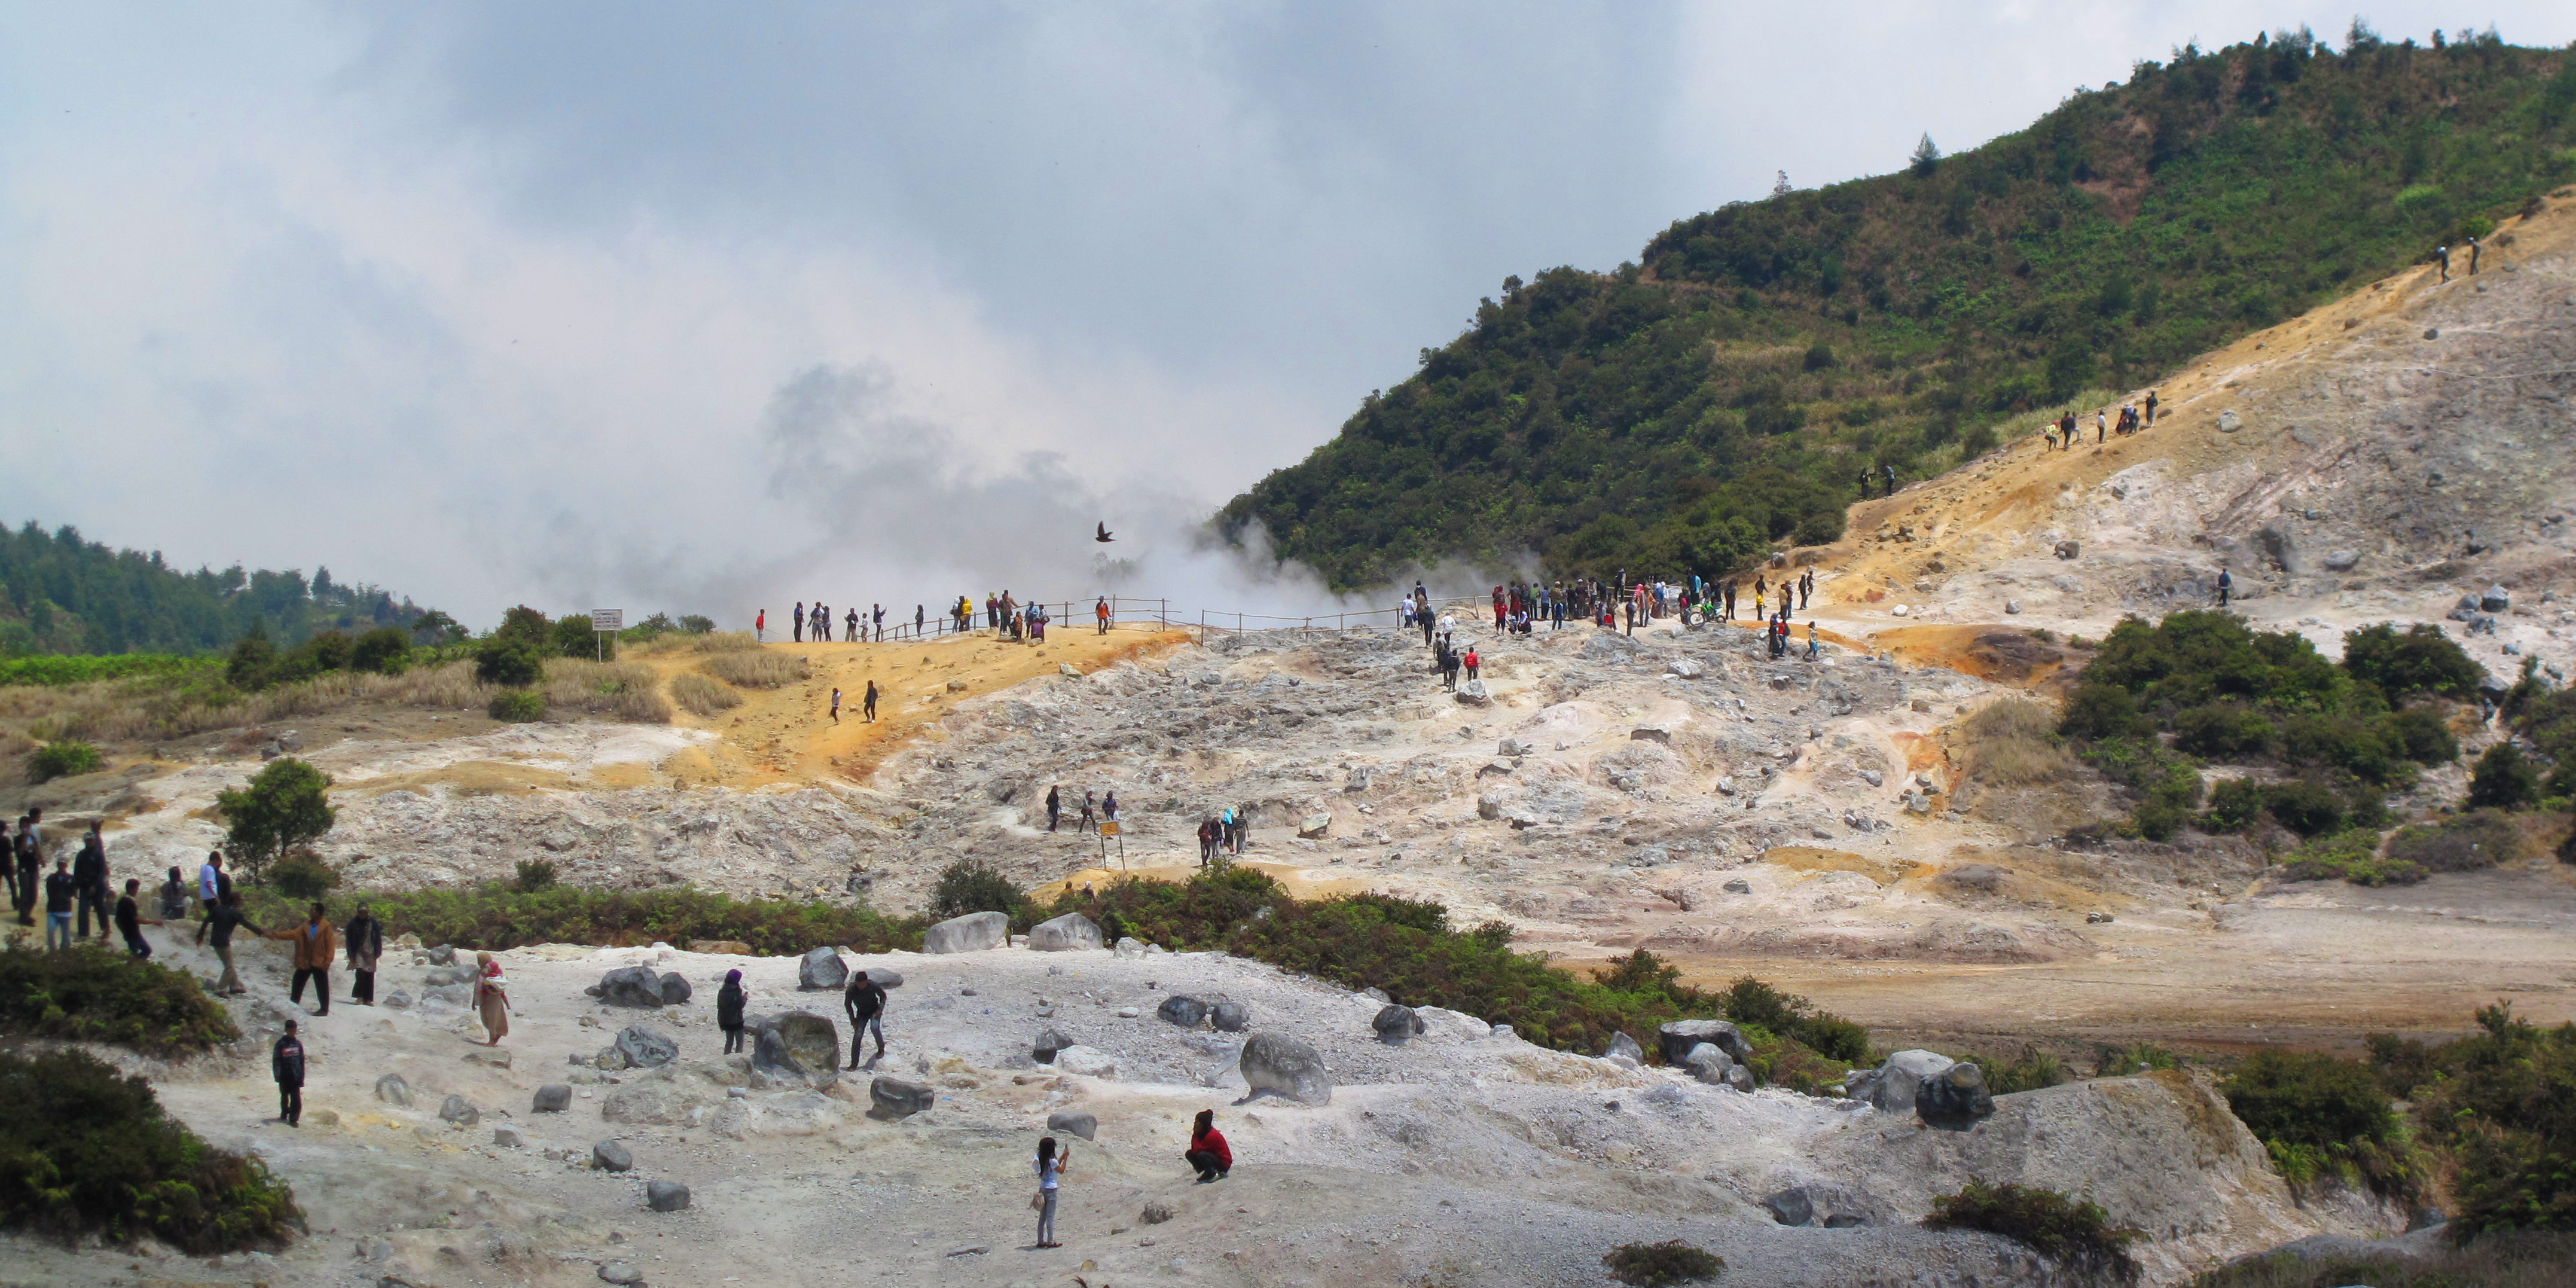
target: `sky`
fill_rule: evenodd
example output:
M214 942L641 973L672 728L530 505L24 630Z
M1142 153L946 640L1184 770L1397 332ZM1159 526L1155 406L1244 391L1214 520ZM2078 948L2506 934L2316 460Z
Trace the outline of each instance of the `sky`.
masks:
M1672 220L1769 192L1780 170L1802 188L1897 168L1925 132L1947 151L1977 145L2190 40L2210 47L2302 23L2339 42L2352 12L2265 1L1836 4L1486 3L975 4L242 3L25 5L0 9L0 512L193 565L328 568L489 626L507 606L705 613L732 627L796 601L909 604L1009 588L1021 598L1165 597L1186 608L1299 614L1334 605L1303 569L1208 547L1202 521L1230 496L1329 439L1366 393L1401 380L1514 273L1617 266ZM2519 45L2576 40L2576 6L2377 4L2367 17L2390 40L2491 23Z

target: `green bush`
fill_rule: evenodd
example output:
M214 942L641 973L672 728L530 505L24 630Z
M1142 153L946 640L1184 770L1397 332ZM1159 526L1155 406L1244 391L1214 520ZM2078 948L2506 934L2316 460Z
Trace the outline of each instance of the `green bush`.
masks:
M918 951L924 922L917 918L890 919L867 907L791 900L740 900L687 887L647 891L604 891L557 885L526 893L497 882L470 890L426 890L370 893L371 912L383 922L388 936L415 933L424 941L492 952L543 943L625 946L706 939L743 942L762 955L793 955L827 943L861 952ZM303 921L307 909L261 890L246 894L244 911L260 924L284 925Z
M2194 1278L2191 1288L2343 1288L2348 1285L2369 1285L2373 1288L2563 1288L2567 1266L2576 1265L2576 1235L2526 1231L2484 1234L2467 1246L2373 1252L2367 1248L2345 1253L2276 1253L2243 1259Z
M2374 829L2358 828L2313 838L2282 859L2278 871L2288 880L2344 880L2364 887L2421 882L2429 874L2416 863L2379 856L2380 837Z
M2299 780L2272 785L2264 791L2266 811L2281 825L2304 837L2314 837L2340 829L2344 825L2345 801L2320 782L2312 780Z
M558 877L557 864L544 860L523 860L516 863L516 873L513 888L516 892L524 894L534 893L554 886Z
M2491 868L2521 857L2522 834L2509 815L2497 810L2479 810L2442 821L2436 825L2418 825L2399 829L2385 846L2390 860L2412 863L2428 871L2469 871Z
M29 758L27 772L30 783L43 783L55 779L94 772L102 765L102 759L96 748L88 743L74 740L57 740L38 748Z
M26 1057L0 1053L0 1225L71 1243L89 1236L118 1246L153 1237L193 1256L284 1247L290 1228L304 1223L290 1190L256 1158L213 1148L164 1111L144 1078L124 1075L84 1051L58 1050Z
M2411 1195L2418 1184L2412 1149L2389 1097L2368 1065L2327 1055L2266 1049L2247 1057L2220 1087L2234 1112L2264 1145L2283 1176L2294 1184L2309 1185L2329 1175L2366 1182L2374 1191L2399 1196Z
M532 689L508 689L494 697L486 709L489 717L498 721L518 723L534 722L543 719L548 708L543 694Z
M1002 912L1011 915L1014 929L1024 929L1037 919L1029 900L1008 878L979 860L962 859L943 868L932 896L930 914L934 921L984 911Z
M336 821L336 811L326 801L331 779L303 761L287 757L270 761L245 789L219 791L214 805L227 823L228 847L251 883L258 883L267 864L291 850L306 846L327 833Z
M2479 1033L2431 1048L2387 1039L2373 1039L2374 1060L2381 1063L2382 1081L2407 1081L2427 1141L2450 1152L2458 1165L2451 1187L2456 1210L2448 1231L2459 1241L2513 1229L2576 1230L2576 1024L2545 1030L2515 1017L2508 1002L2478 1010ZM2393 1069L2382 1055L2401 1056Z
M475 658L477 679L480 683L514 689L524 689L542 680L544 653L537 642L523 635L505 635L497 633L477 645Z
M115 1043L161 1058L197 1054L241 1036L224 1008L205 993L195 976L182 969L128 958L124 953L82 943L70 951L45 952L15 943L0 949L0 1031L23 1037Z
M2060 733L2070 738L2090 740L2134 737L2151 729L2151 724L2138 712L2135 697L2126 689L2115 685L2087 683L2079 687L2069 703L2060 727Z
M2539 801L2540 776L2516 742L2508 740L2497 744L2480 757L2473 770L2467 801L2471 808L2526 809Z
M1677 1239L1654 1244L1628 1244L1619 1246L1601 1258L1614 1280L1638 1288L1668 1288L1673 1285L1714 1280L1724 1268L1725 1261L1711 1253Z
M2248 776L2223 780L2209 790L2209 807L2198 823L2203 830L2214 833L2231 833L2242 832L2260 818L2264 810L2264 790L2261 784Z
M341 884L341 874L317 855L305 851L290 854L274 863L266 874L267 882L286 898L308 903L325 898L330 890Z
M2173 1070L2181 1067L2181 1058L2169 1050L2149 1044L2142 1043L2128 1048L2105 1048L2097 1056L2095 1077L2127 1077L2154 1070Z
M2227 759L2260 757L2272 746L2278 735L2272 724L2260 715L2234 702L2197 707L2178 714L2173 721L2177 748L2191 754Z
M2458 759L2459 747L2441 710L2432 706L2417 706L2396 713L2391 720L2392 727L2403 746L2407 758L2420 764L2431 765L2447 764Z
M2111 1227L2108 1214L2097 1205L2050 1190L2011 1183L1991 1185L1973 1179L1957 1193L1934 1198L1934 1212L1921 1223L1934 1230L1979 1230L2018 1241L2080 1276L2134 1283L2140 1270L2126 1246L2145 1237L2139 1230Z
M0 658L0 687L24 685L54 687L140 677L173 676L212 669L218 663L207 657L158 654L46 655Z
M2025 1045L2021 1052L2008 1059L1972 1053L1960 1057L1961 1062L1977 1064L1989 1093L1996 1095L2010 1094L2061 1085L2072 1080L2073 1076L2058 1059L2030 1045Z
M2400 635L2392 625L2384 623L2345 634L2342 667L2355 678L2375 684L2391 702L2419 694L2464 698L2475 695L2484 670L2438 627L2419 622Z
M352 648L350 661L353 668L389 675L401 673L407 666L412 647L410 632L396 627L379 627L359 637Z

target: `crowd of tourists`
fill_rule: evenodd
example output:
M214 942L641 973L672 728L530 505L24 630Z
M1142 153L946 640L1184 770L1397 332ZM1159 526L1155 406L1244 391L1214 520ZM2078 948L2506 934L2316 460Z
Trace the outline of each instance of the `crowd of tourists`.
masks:
M921 639L987 630L1018 643L1043 644L1055 616L1046 604L1020 601L1007 589L987 595L979 608L971 596L962 595L944 607L942 616L932 619L923 604L917 604L908 624L899 614L890 628L885 605L873 603L864 614L855 608L843 609L836 624L832 607L820 601L794 604L786 618L791 642L884 642L888 640ZM1106 597L1097 598L1092 608L1097 630L1105 634L1112 622L1112 609ZM754 623L755 638L766 643L766 608L756 611Z

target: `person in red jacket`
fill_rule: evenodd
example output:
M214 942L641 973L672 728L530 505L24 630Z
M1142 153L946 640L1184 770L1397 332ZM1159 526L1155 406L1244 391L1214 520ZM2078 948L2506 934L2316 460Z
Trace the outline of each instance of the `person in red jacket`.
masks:
M1214 1110L1201 1110L1195 1121L1189 1146L1184 1158L1198 1172L1197 1183L1208 1183L1223 1178L1230 1170L1232 1160L1226 1139L1214 1128Z

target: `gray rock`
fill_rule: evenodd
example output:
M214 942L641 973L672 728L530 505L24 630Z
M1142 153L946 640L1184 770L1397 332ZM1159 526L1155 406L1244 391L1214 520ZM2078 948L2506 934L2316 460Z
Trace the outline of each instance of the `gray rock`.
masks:
M1721 888L1724 892L1734 894L1748 894L1752 893L1749 881L1742 878L1734 878L1723 883Z
M1245 1101L1264 1094L1276 1095L1310 1105L1329 1105L1333 1088L1332 1077L1315 1047L1279 1032L1254 1033L1238 1055L1238 1067L1249 1088Z
M754 1045L754 1071L781 1077L803 1077L816 1086L827 1086L835 1080L841 1056L837 1025L825 1016L801 1010L760 1018Z
M798 987L800 991L841 990L848 983L848 970L837 949L829 946L819 946L808 951L800 960L798 971Z
M570 1084L544 1084L534 1094L531 1112L562 1112L568 1109L573 1094Z
M1918 1090L1923 1080L1938 1075L1955 1062L1936 1053L1917 1049L1893 1053L1877 1069L1856 1071L1845 1080L1845 1094L1886 1113L1908 1113L1914 1111Z
M444 1121L461 1126L473 1126L479 1122L481 1115L479 1109L459 1095L448 1095L444 1099L438 1116Z
M1528 755L1531 750L1530 745L1516 738L1505 737L1499 741L1497 754L1504 757L1518 757Z
M644 1283L643 1274L632 1265L622 1262L608 1262L602 1264L597 1271L598 1278L607 1283L627 1288Z
M1009 918L1005 913L988 911L968 914L943 921L931 926L925 934L923 952L930 954L950 954L986 950L1002 946L1007 938Z
M628 1067L649 1068L667 1064L679 1056L679 1046L673 1038L640 1025L624 1028L615 1039L615 1049L623 1056Z
M660 976L649 968L638 965L617 968L606 973L596 987L598 1000L610 1006L642 1008L658 1008L666 1004L662 992Z
M1086 1140L1096 1140L1096 1118L1090 1113L1067 1111L1058 1111L1050 1114L1047 1123L1047 1130L1051 1132L1059 1131L1078 1136Z
M2080 557L2081 544L2072 538L2056 542L2052 549L2054 556L2062 560L2073 560Z
M1682 679L1698 679L1706 673L1706 668L1697 659L1685 658L1673 658L1667 662L1666 669L1667 673Z
M1659 1027L1659 1046L1666 1064L1679 1065L1692 1047L1700 1043L1713 1044L1735 1061L1747 1061L1753 1053L1750 1044L1734 1023L1721 1020L1685 1020L1665 1023Z
M2492 585L2480 595L2478 606L2482 611L2489 613L2501 613L2509 610L2511 606L2511 591L2500 585Z
M1245 1032L1249 1025L1249 1010L1243 1003L1229 1001L1219 1001L1210 1008L1209 1017L1212 1027L1222 1032Z
M1391 1003L1391 997L1379 987L1371 986L1360 990L1356 996L1363 997L1377 1002L1382 1005Z
M900 973L889 968L879 967L868 967L865 972L869 979L881 988L890 990L901 987L905 981L905 977Z
M870 1088L871 1105L870 1116L885 1120L897 1119L933 1109L937 1093L927 1085L894 1078L881 1076L873 1079Z
M2018 600L2007 599L2004 605L2004 611L2008 614L2018 614L2023 610Z
M1148 1202L1140 1212L1140 1222L1147 1225L1166 1223L1173 1219L1174 1213L1168 1205L1158 1202Z
M1835 1186L1812 1182L1783 1189L1763 1198L1760 1203L1780 1225L1796 1227L1819 1226L1830 1228L1848 1228L1868 1224L1868 1204L1865 1199Z
M456 964L456 949L451 945L440 945L425 950L429 964L439 966L452 966Z
M1371 1022L1379 1040L1388 1043L1400 1043L1427 1032L1427 1025L1413 1008L1390 1004L1381 1008Z
M1463 705L1483 707L1491 704L1491 696L1481 679L1470 679L1461 683L1453 695L1455 701Z
M693 995L692 985L678 972L665 972L660 979L660 992L666 1005L680 1005L688 1003Z
M2221 411L2217 421L2217 426L2221 433L2236 433L2242 426L2242 420L2238 413L2232 409Z
M1061 1071L1079 1076L1108 1078L1117 1076L1118 1066L1116 1058L1108 1052L1095 1048L1078 1044L1058 1051L1054 1064Z
M2324 558L2324 566L2331 571L2341 572L2353 569L2360 561L2360 552L2349 548L2332 550Z
M1081 913L1072 912L1037 924L1031 928L1027 937L1028 948L1039 951L1097 950L1104 947L1104 935L1100 927Z
M690 1190L685 1184L667 1180L648 1181L646 1192L648 1209L657 1212L672 1212L687 1209L691 1204Z
M1703 1084L1717 1086L1727 1085L1730 1072L1739 1066L1720 1048L1713 1043L1701 1042L1691 1047L1677 1064Z
M496 1127L492 1142L495 1146L505 1148L525 1148L527 1143L523 1135L517 1127L507 1124Z
M405 1107L413 1105L413 1094L406 1081L401 1075L389 1073L380 1077L375 1083L374 1094L379 1100Z
M1059 1052L1076 1045L1074 1041L1055 1029L1049 1028L1042 1031L1032 1044L1032 1058L1040 1063L1052 1063Z
M1624 1032L1615 1032L1602 1054L1604 1058L1623 1057L1642 1064L1645 1057L1642 1047L1634 1038Z
M1323 839L1328 835L1332 817L1328 814L1317 814L1305 817L1299 822L1298 835L1300 839Z
M397 988L392 990L379 1001L381 1005L394 1009L408 1009L415 1003L409 991Z
M1206 1019L1209 1009L1207 1004L1194 996L1175 994L1165 999L1158 1007L1156 1013L1157 1017L1169 1023L1185 1028L1195 1028Z
M1922 1080L1917 1089L1916 1110L1922 1121L1932 1126L1961 1130L1973 1125L1976 1120L1994 1114L1994 1105L1977 1064L1961 1062Z
M1723 1078L1726 1086L1739 1092L1749 1093L1756 1089L1756 1082L1749 1067L1741 1063L1730 1066Z
M632 1154L622 1143L612 1140L595 1142L591 1155L591 1164L594 1169L612 1172L626 1172L633 1168Z

